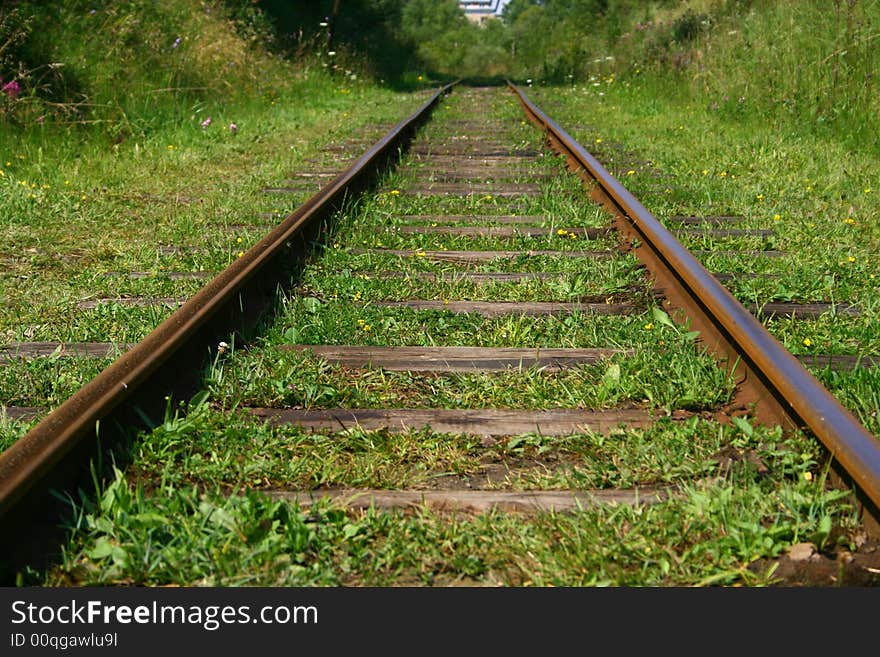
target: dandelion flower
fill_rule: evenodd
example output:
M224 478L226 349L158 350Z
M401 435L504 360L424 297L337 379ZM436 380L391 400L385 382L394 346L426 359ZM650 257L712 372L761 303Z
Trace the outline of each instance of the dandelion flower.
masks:
M847 260L849 263L853 263L856 262L856 258L853 256L848 256Z

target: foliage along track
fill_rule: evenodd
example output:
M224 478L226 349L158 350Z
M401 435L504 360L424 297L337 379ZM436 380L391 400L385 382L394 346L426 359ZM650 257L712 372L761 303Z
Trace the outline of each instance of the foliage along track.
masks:
M276 455L245 443L227 471L195 467L176 477L204 488L249 489L303 508L345 507L351 512L541 515L607 513L602 510L683 504L728 487L735 475L763 481L775 466L784 485L787 459L765 443L783 440L759 429L766 390L746 391L761 374L743 376L734 356L720 364L704 350L705 339L679 315L681 278L666 274L653 280L634 255L632 228L620 222L625 212L605 190L596 196L616 215L612 226L603 210L584 206L579 180L563 174L566 166L583 174L585 167L549 137L564 159L540 146L524 121L511 120L511 99L495 89L459 89L435 110L440 92L422 108L438 116L418 133L422 113L400 124L344 174L336 175L327 161L262 189L267 195L317 194L192 300L177 297L128 299L127 303L181 305L157 333L205 311L199 305L222 286L234 291L211 325L176 338L180 346L163 357L172 360L187 352L196 373L206 361L213 365L193 414L209 417L194 432L189 454L217 454L224 424L269 438ZM737 228L738 216L670 217L672 229L711 249L719 239L730 257L785 257L773 248L771 230ZM4 347L1 359L36 357L106 357L114 346L95 343L17 343ZM742 307L750 316L805 318L828 312L859 313L855 305L765 302ZM148 434L136 441L145 457L131 462L128 477L158 489L172 464L156 454ZM679 456L620 457L604 441L650 444L652 453L697 435L699 444ZM254 327L286 275L296 286L283 293L259 339L243 328L230 338L228 324ZM373 190L356 164L383 166L398 148L403 152L399 165ZM20 526L25 492L3 490L6 527ZM0 473L14 473L25 453L48 449L52 440L44 438L38 449L17 447L0 456ZM263 300L246 308L260 259L279 270L255 287ZM849 561L849 582L872 582L873 560ZM56 483L56 477L39 477L63 460L58 454L27 481L32 491ZM165 382L150 381L152 417L171 388L166 367ZM867 459L866 473L878 466L876 441L846 463ZM135 361L162 336L152 334L143 344L120 346ZM326 149L328 157L350 156L366 144L353 142ZM80 426L66 451L90 445L90 427ZM50 436L62 420L49 415L33 431ZM97 412L102 422L119 406L132 408L133 400L121 400ZM152 420L159 432L177 426L165 403L166 420ZM790 431L805 430L799 415L793 421L772 420ZM820 583L794 568L787 582ZM878 483L861 474L854 476L860 487L875 491ZM293 242L297 266L282 266ZM870 509L878 500L869 494L858 502ZM646 164L629 158L617 164L627 168ZM546 115L529 117L546 127ZM116 386L134 381L125 374Z

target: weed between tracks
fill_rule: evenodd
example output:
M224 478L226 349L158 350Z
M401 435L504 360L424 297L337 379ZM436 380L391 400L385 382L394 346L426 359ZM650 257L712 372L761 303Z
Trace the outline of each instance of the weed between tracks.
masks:
M142 454L147 468L154 457L163 474L147 492L133 487L121 474L94 504L83 509L80 534L91 537L73 547L65 566L49 574L48 584L97 583L227 585L585 585L766 584L773 581L773 570L753 572L746 565L762 556L779 556L792 542L811 541L823 548L840 541L839 529L854 522L840 502L841 492L817 490L817 482L809 478L816 464L810 440L779 440L778 433L757 429L749 434L696 423L683 432L657 430L650 435L572 436L563 447L598 459L592 472L571 472L576 483L642 481L659 476L672 481L703 473L722 477L719 483L685 483L680 496L660 505L588 509L572 514L545 514L529 519L501 513L451 517L422 508L393 514L374 511L350 514L320 503L305 510L250 491L231 496L216 490L216 478L240 471L243 480L232 483L234 491L270 483L276 477L293 483L321 474L323 480L362 478L366 484L426 481L417 464L446 467L448 477L468 472L467 455L474 445L425 434L405 436L355 433L341 441L299 435L277 436L202 410L194 420L203 427L171 420L153 436L157 454ZM203 440L212 419L224 425L209 457L184 456L180 446ZM647 465L633 456L656 454L655 440L678 447L685 460ZM264 459L247 465L234 448L261 441ZM497 450L508 457L519 450L534 458L537 440ZM734 457L722 464L711 453L722 443ZM208 490L179 481L206 478ZM402 473L414 468L417 472L401 480Z

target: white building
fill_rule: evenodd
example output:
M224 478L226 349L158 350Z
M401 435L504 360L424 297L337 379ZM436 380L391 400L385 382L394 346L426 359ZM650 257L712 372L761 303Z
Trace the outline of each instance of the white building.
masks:
M467 18L473 22L481 23L489 18L500 16L503 8L508 0L459 0L459 4L464 11Z

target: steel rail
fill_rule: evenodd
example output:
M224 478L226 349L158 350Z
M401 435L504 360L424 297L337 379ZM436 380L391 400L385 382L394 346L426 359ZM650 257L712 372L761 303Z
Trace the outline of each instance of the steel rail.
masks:
M880 507L880 440L872 434L725 288L702 265L654 216L581 145L531 101L522 89L509 82L509 87L517 96L531 122L543 130L551 146L568 159L570 167L594 187L595 197L615 215L617 226L636 238L635 253L664 287L670 305L683 309L693 329L700 331L700 339L708 349L728 362L738 379L743 395L739 400L752 405L758 421L790 427L806 427L820 440L856 487L865 512L876 524Z
M346 169L287 217L265 237L214 278L142 340L35 425L26 435L0 454L0 525L4 539L0 548L0 563L13 543L14 530L34 518L27 509L59 485L63 491L89 472L81 458L71 465L72 455L82 450L88 458L99 457L109 444L129 437L132 428L148 428L159 423L168 405L169 393L183 391L192 394L205 368L216 355L219 342L254 326L265 309L274 303L278 287L286 282L297 258L304 259L319 235L322 223L354 193L367 187L381 170L407 147L414 133L454 83L438 88L418 110L401 121Z

